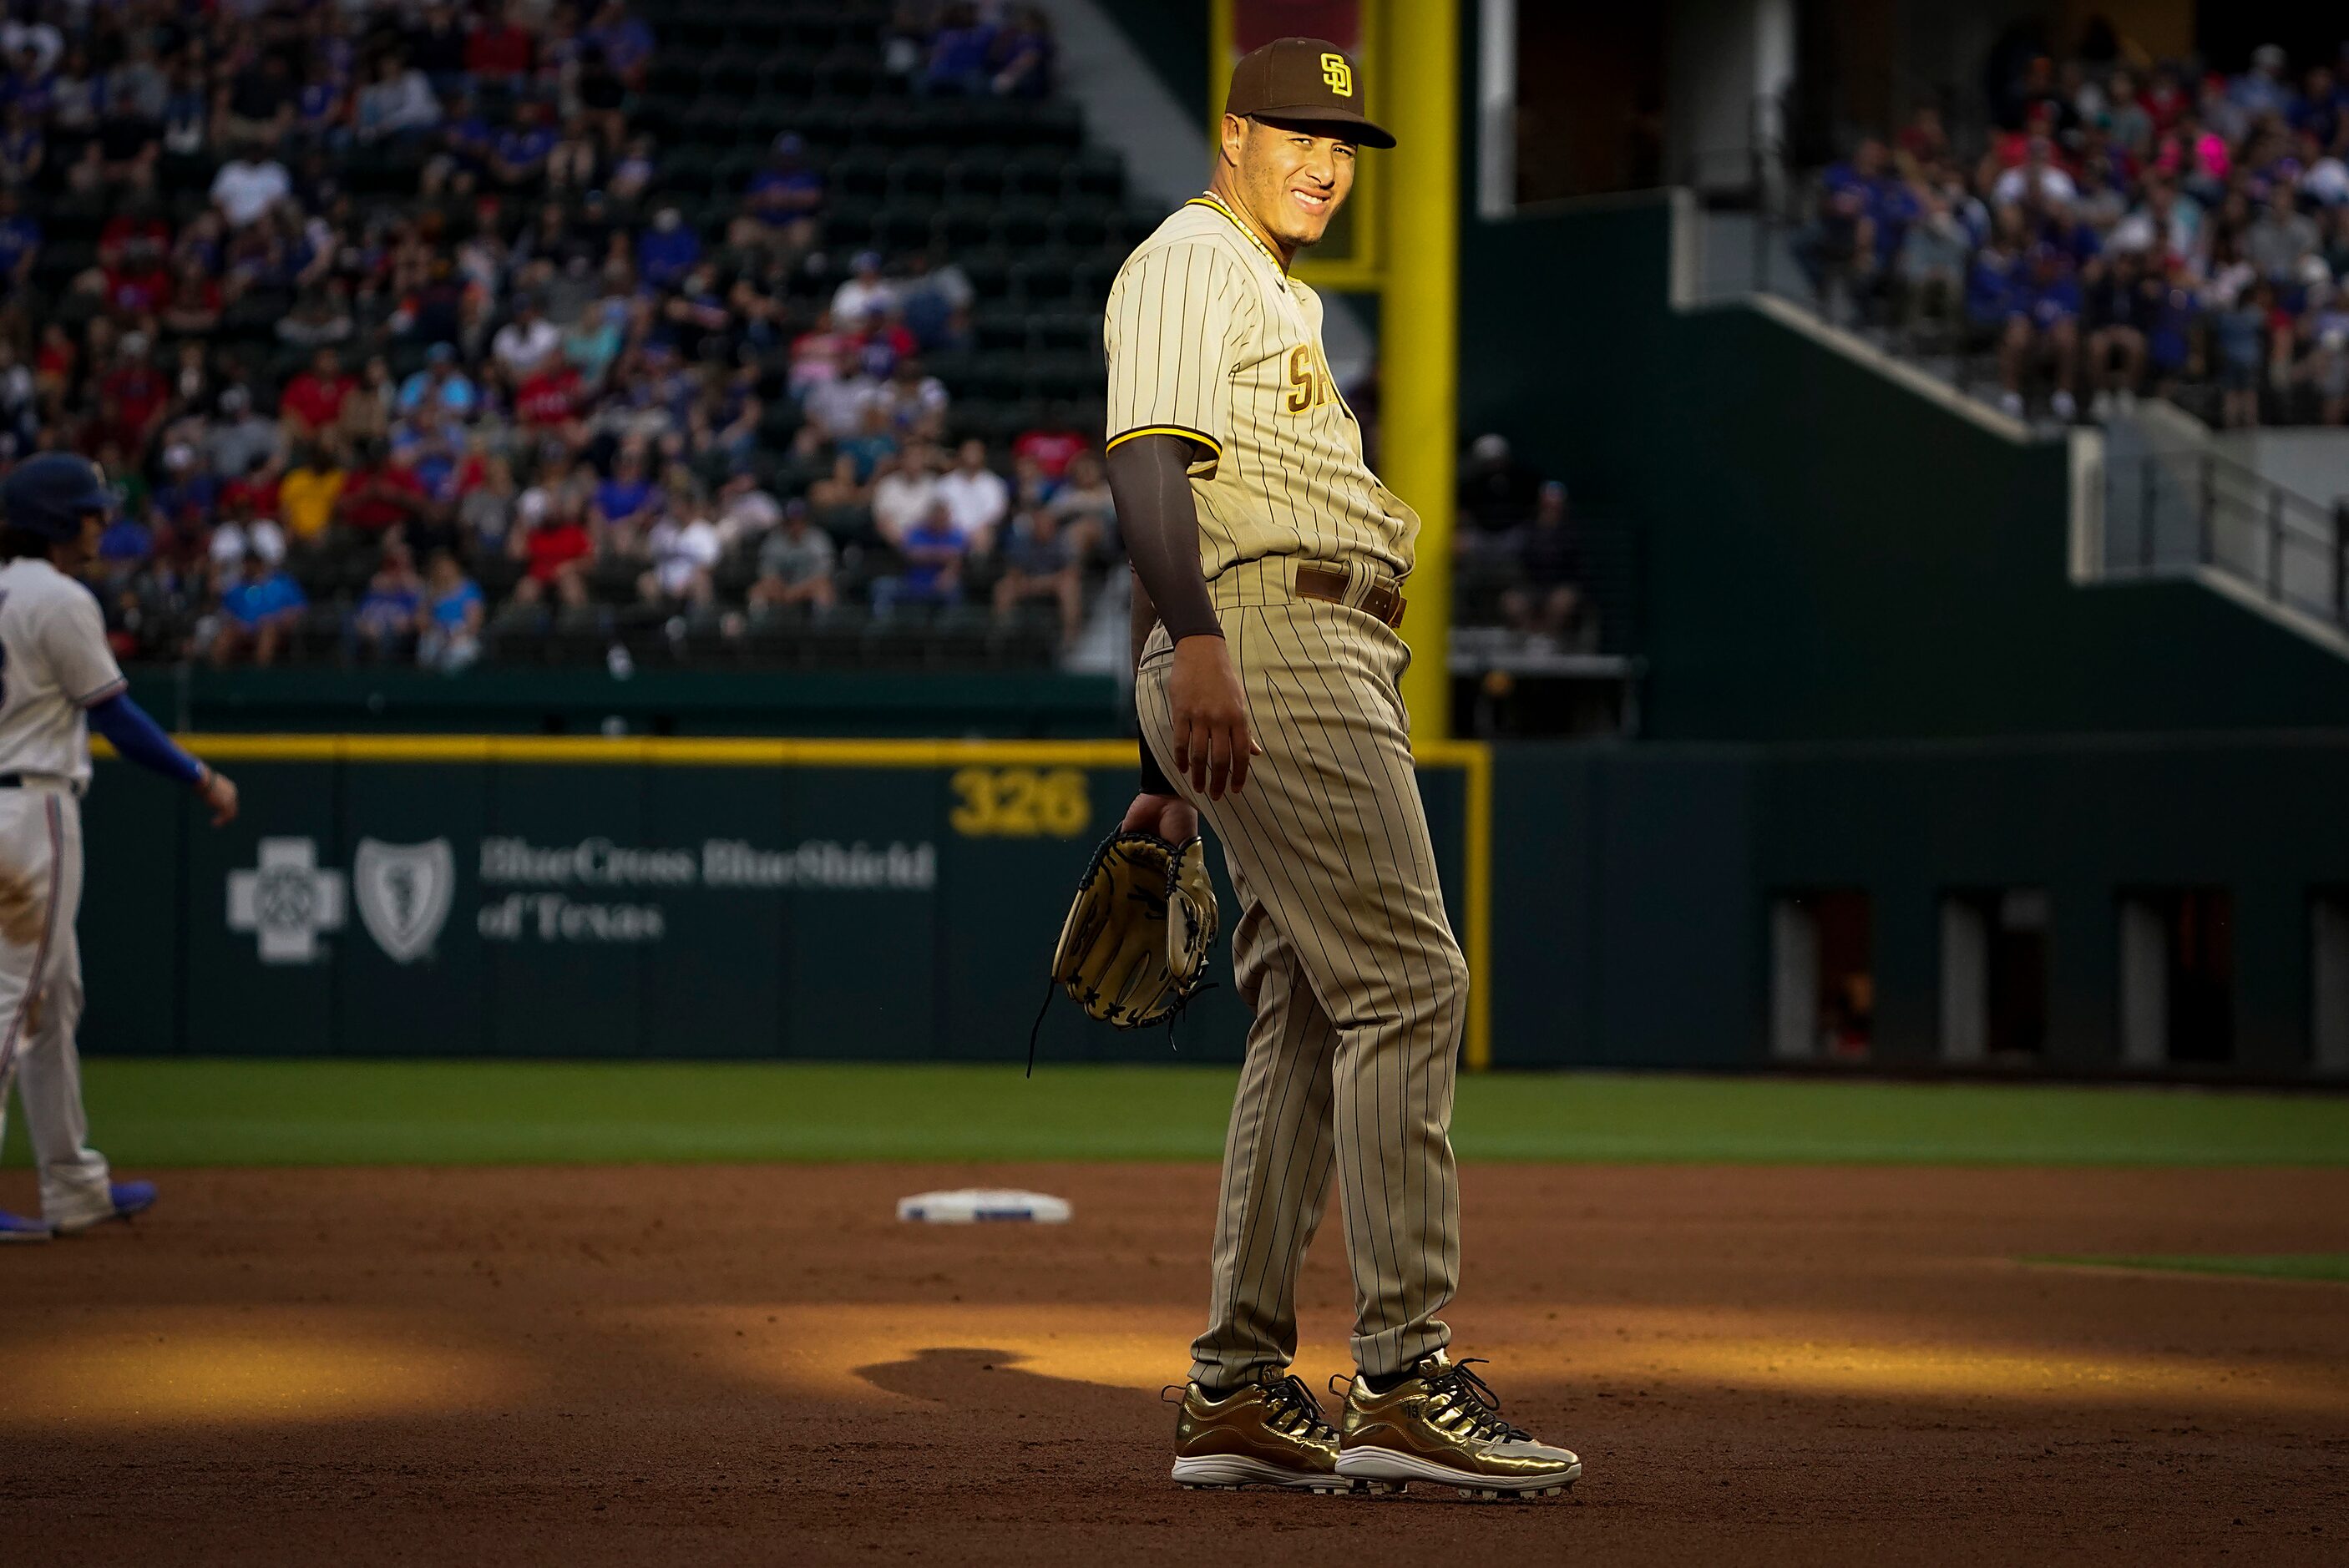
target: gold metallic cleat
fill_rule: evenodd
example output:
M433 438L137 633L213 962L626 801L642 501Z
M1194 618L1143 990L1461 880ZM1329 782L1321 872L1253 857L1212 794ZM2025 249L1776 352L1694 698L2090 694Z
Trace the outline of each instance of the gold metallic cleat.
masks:
M1336 1472L1340 1436L1302 1381L1268 1367L1254 1380L1219 1399L1210 1399L1196 1382L1181 1387L1173 1480L1186 1489L1236 1489L1246 1486L1267 1486L1338 1494L1352 1490L1352 1483Z
M1440 1350L1422 1360L1387 1393L1372 1394L1366 1380L1355 1378L1348 1387L1336 1472L1340 1478L1402 1488L1413 1480L1452 1485L1464 1497L1526 1497L1561 1493L1579 1477L1583 1467L1574 1452L1543 1444L1499 1418L1499 1400L1466 1363L1452 1363Z

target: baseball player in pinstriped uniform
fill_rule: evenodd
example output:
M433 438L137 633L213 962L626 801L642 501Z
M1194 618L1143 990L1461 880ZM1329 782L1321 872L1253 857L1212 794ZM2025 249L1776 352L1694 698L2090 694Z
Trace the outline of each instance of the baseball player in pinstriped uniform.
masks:
M1237 981L1255 1016L1226 1142L1209 1313L1180 1408L1174 1479L1188 1485L1270 1484L1330 1491L1436 1480L1480 1492L1555 1492L1580 1474L1579 1460L1503 1421L1490 1388L1445 1353L1450 1331L1438 1316L1457 1274L1457 1184L1448 1130L1468 975L1444 910L1398 684L1409 655L1398 634L1419 519L1365 467L1361 430L1327 368L1319 296L1288 273L1298 250L1318 241L1350 189L1358 149L1394 143L1364 116L1355 63L1327 41L1288 37L1254 52L1235 67L1209 191L1175 211L1123 264L1106 306L1109 473L1137 581L1133 621L1143 784L1124 825L1183 843L1203 813L1223 845L1241 906L1233 938ZM1335 1173L1355 1290L1354 1377L1338 1429L1293 1375L1295 1279Z
M47 453L25 461L0 484L0 1128L12 1080L19 1085L38 1171L42 1218L0 1213L0 1241L40 1241L137 1213L156 1201L151 1182L113 1182L104 1157L88 1147L75 1035L83 998L75 923L82 888L82 843L78 800L92 778L87 730L96 727L126 758L190 786L204 799L217 826L236 815L236 788L171 741L131 699L106 639L99 605L77 574L93 558L110 498L95 466L78 456Z

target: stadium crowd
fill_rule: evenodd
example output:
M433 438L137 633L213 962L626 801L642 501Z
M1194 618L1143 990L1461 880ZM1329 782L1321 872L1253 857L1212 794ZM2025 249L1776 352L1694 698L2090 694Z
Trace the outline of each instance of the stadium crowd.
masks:
M1929 335L1995 354L2002 406L2020 416L2042 395L2057 419L2098 416L2147 393L2196 401L2223 424L2349 420L2349 45L2339 60L2291 63L2281 47L2261 47L2241 72L2199 74L2175 63L2130 62L2116 48L2095 62L2029 53L1994 77L1987 146L1956 148L1937 108L1922 107L1897 136L1863 139L1849 158L1826 170L1795 251L1824 300L1849 299L1868 316L1916 341Z
M671 199L666 150L637 117L666 12L617 0L125 0L106 4L12 4L0 44L0 459L65 447L98 460L119 497L95 583L122 657L270 662L296 650L463 668L496 633L653 624L724 641L852 603L885 617L953 605L980 618L1040 617L1063 645L1078 637L1087 589L1117 557L1114 514L1090 432L1049 424L960 438L951 394L925 361L971 348L974 287L943 247L845 255L825 242L832 183L800 136L783 130L719 212ZM1039 99L1051 91L1054 41L1032 6L905 4L876 32L876 89L913 98Z

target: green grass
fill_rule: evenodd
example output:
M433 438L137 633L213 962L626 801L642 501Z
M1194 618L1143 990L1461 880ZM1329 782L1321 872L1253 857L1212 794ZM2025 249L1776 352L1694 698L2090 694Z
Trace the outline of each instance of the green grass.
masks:
M2095 1255L2033 1257L2023 1261L2037 1264L2119 1269L2235 1275L2261 1278L2349 1284L2349 1253L2305 1254L2181 1255Z
M1235 1076L1229 1068L1047 1067L1025 1081L1017 1068L806 1064L391 1062L97 1058L84 1065L95 1142L124 1168L212 1164L474 1163L833 1160L848 1161L1210 1160L1218 1156ZM1462 1156L1485 1161L1960 1163L2106 1165L2349 1164L2349 1097L2162 1089L1855 1083L1787 1079L1563 1073L1463 1076L1454 1131ZM20 1118L11 1118L6 1158L25 1161Z

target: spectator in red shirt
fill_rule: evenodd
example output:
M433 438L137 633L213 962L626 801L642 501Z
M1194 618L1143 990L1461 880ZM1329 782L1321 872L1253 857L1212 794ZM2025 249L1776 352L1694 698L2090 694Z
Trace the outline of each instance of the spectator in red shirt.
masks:
M114 424L118 438L127 451L141 450L171 402L171 390L168 377L148 360L148 340L143 333L131 332L122 338L116 365L102 379L100 391L115 410Z
M542 433L556 435L574 449L584 442L584 433L578 423L578 413L586 395L585 384L577 367L563 357L548 360L521 382L515 396L515 413L522 425Z
M218 324L224 300L221 285L205 273L200 262L191 259L181 264L168 302L161 315L161 325L170 332L192 336L210 333Z
M106 294L109 307L121 315L146 319L160 311L172 294L172 280L165 264L162 246L142 236L125 245L116 263L106 270Z
M511 77L528 74L533 68L534 47L532 35L513 22L512 6L504 14L481 23L471 34L465 53L467 68L477 77Z
M576 490L566 487L553 495L547 512L533 524L508 531L508 552L513 560L528 562L526 576L516 585L514 598L523 603L542 603L551 593L565 608L584 607L588 602L586 573L592 563L593 540L585 514L585 501Z
M356 380L342 370L338 354L333 347L320 347L314 356L311 367L295 376L287 384L280 398L280 414L296 439L336 424L346 400L356 386Z
M171 238L169 225L149 202L143 201L110 219L100 231L96 257L102 267L112 268L132 242L141 241L150 242L159 252L168 249Z
M370 443L336 504L338 521L366 535L378 536L423 515L430 504L427 490L410 468L391 461L381 443Z
M275 520L279 507L279 469L274 458L256 459L246 473L229 479L220 492L223 509L243 508L243 515Z
M1088 448L1086 438L1075 431L1064 429L1034 429L1021 434L1014 441L1012 450L1015 457L1028 457L1033 459L1049 480L1059 481L1071 459Z

